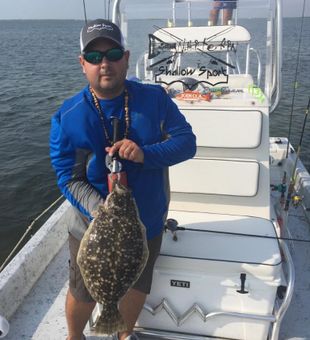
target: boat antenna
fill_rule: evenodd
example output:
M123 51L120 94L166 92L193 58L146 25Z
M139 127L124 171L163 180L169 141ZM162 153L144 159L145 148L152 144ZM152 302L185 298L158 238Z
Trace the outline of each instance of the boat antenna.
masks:
M302 17L301 26L300 30L298 47L297 58L295 74L294 85L292 101L291 109L289 126L288 139L286 154L286 158L288 158L289 152L289 144L291 137L292 123L293 113L295 102L296 90L298 85L297 81L299 64L300 62L300 53L302 37L304 23L305 11L305 6L306 0L304 0L303 3Z
M86 9L85 0L83 0L83 4L84 18L86 24L87 22L87 18Z
M107 19L110 20L110 8L111 0L108 0L108 8Z

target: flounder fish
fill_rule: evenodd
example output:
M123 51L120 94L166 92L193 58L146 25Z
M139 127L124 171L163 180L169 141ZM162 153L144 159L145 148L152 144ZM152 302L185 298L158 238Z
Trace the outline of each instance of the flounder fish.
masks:
M138 209L129 189L115 181L113 189L106 199L104 203L99 205L98 208L94 214L94 218L84 235L81 241L77 257L77 262L79 266L87 289L94 300L102 305L102 311L95 325L95 331L104 334L111 334L117 332L126 330L125 322L119 312L118 307L119 300L123 297L129 288L136 282L144 268L148 258L148 252L145 228L139 217Z

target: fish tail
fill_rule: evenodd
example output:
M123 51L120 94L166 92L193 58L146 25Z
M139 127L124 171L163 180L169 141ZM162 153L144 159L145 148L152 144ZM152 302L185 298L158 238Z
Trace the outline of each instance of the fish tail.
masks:
M113 306L110 306L102 311L95 325L94 324L94 329L95 333L102 334L110 335L114 333L119 332L126 331L127 327L124 320L121 315L116 305Z

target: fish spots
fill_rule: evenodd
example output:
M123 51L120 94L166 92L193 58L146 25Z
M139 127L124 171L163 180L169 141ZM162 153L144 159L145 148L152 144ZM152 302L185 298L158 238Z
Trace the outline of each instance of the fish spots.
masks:
M148 256L147 243L145 233L145 228L140 220L138 210L129 190L120 184L116 184L113 190L108 196L104 204L99 205L96 215L85 234L81 242L77 260L80 267L85 284L91 295L96 301L102 304L103 309L100 317L95 327L100 332L107 334L111 334L126 328L117 308L119 300L136 281L139 277L146 263Z

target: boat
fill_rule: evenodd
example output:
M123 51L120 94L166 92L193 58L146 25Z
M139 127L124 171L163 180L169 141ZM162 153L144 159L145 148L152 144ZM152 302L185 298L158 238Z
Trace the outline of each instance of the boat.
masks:
M269 118L281 99L282 5L280 0L258 2L267 6L265 64L252 42L253 33L238 22L237 9L233 20L224 25L205 24L196 26L192 17L195 5L212 5L213 1L185 0L171 0L171 15L165 27L159 27L149 34L149 46L137 60L135 80L163 86L191 124L197 137L197 152L194 158L170 168L171 201L160 255L155 265L153 286L137 322L135 330L141 339L205 339L268 340L310 339L309 310L310 292L309 288L310 270L309 258L310 226L310 175L299 157L300 151L294 149L286 137L269 137ZM64 339L66 335L64 304L68 283L66 262L68 258L66 216L70 203L65 200L3 270L0 275L0 337L12 340L27 339ZM120 0L113 0L112 20L119 25L126 25ZM93 332L100 309L98 304L85 331L88 339L104 339ZM178 9L187 12L187 19L178 25ZM255 8L255 1L248 1L248 6Z

